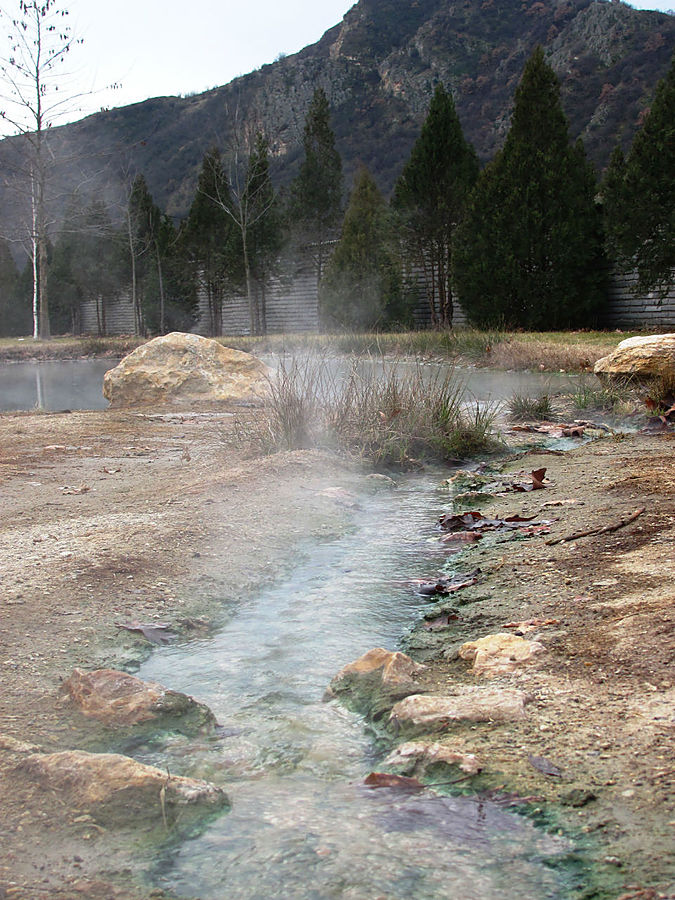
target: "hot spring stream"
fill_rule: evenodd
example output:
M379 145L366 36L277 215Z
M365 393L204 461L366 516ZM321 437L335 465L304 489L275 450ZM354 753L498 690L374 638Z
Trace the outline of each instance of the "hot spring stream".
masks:
M444 498L436 489L440 475L404 479L397 489L366 498L355 515L355 529L345 537L305 547L287 577L247 598L216 637L157 649L138 674L192 695L211 706L224 730L218 738L176 743L163 749L137 748L134 756L172 771L209 779L226 789L233 806L200 835L170 850L152 875L153 883L182 897L220 900L240 898L357 898L365 900L516 897L537 900L566 896L565 876L546 861L570 850L567 842L536 830L528 820L477 799L364 788L362 779L380 763L385 749L367 729L363 720L334 702L322 703L322 694L335 672L372 647L396 648L425 605L404 580L439 572L444 559L432 541L435 516L443 510Z

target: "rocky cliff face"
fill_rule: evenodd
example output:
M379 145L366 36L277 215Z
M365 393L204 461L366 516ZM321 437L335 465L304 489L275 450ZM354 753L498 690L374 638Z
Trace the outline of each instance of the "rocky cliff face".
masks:
M513 95L527 57L539 42L561 80L563 99L573 137L582 136L590 158L602 169L617 142L628 145L659 79L665 75L675 50L675 16L635 9L614 0L361 0L313 46L214 90L187 98L160 98L99 114L52 132L51 139L57 157L79 160L60 167L60 194L89 177L90 191L113 201L123 196L124 172L143 171L156 201L175 216L185 215L193 196L202 156L209 146L231 142L234 112L241 109L256 123L264 124L274 140L276 183L287 184L297 170L305 111L315 86L324 86L333 106L333 122L349 183L358 163L368 165L385 192L391 189L418 134L435 84L440 80L452 89L465 132L484 162L493 157L507 132ZM0 145L0 160L10 152L7 141ZM6 194L0 201L5 208L13 206Z

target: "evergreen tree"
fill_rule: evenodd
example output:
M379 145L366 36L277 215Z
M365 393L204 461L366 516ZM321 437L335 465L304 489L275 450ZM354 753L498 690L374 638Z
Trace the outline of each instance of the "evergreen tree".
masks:
M80 326L80 310L83 302L92 301L96 307L98 335L108 334L107 311L111 300L119 294L120 288L125 282L121 235L113 226L105 204L95 199L86 207L75 197L69 206L51 255L49 271L49 290L52 301L52 311L54 330L60 333L69 332L78 333Z
M432 325L452 326L453 308L450 286L452 269L451 246L453 233L461 218L466 199L478 176L479 164L473 147L465 140L451 95L446 92L442 84L438 84L420 135L395 189L393 204L402 227L406 256L411 265L423 271Z
M178 276L179 268L175 262L179 251L178 238L172 221L154 203L143 175L138 175L133 182L128 205L128 233L132 280L132 293L134 304L137 331L144 334L147 330L164 333L172 327L188 328L193 319L194 293L184 294L185 281Z
M270 277L275 271L278 255L283 243L279 205L270 179L269 144L267 139L262 133L258 133L249 160L249 172L246 181L246 190L251 209L251 223L246 238L251 277L255 294L255 331L261 333L266 333L266 292Z
M658 84L652 105L642 127L636 134L627 160L618 147L613 155L603 183L603 202L610 258L626 271L636 269L638 274L638 290L645 292L652 290L665 294L674 281L675 258L675 57L667 76Z
M526 65L516 95L511 127L501 152L482 173L467 204L464 219L456 232L453 251L455 288L469 319L476 324L499 323L534 329L546 329L590 324L604 298L604 263L600 215L595 203L595 178L580 141L574 147L569 143L567 121L561 106L558 80L538 46Z
M326 243L337 234L342 212L343 177L341 157L335 145L335 136L330 125L330 106L323 88L316 88L306 116L303 137L304 159L297 177L291 187L290 217L303 243L310 245L315 251L317 279L320 284L327 255Z
M213 147L204 156L196 193L181 235L181 244L192 273L192 277L198 288L206 295L209 315L209 333L214 336L222 334L222 305L228 292L240 289L243 281L243 270L241 256L240 237L233 221L225 209L233 205L230 188L223 166L219 148Z
M344 220L341 237L327 267L320 288L320 306L324 323L330 327L335 325L355 329L369 329L407 323L410 317L403 298L398 260L393 248L392 230L388 208L370 173L364 167L357 175Z

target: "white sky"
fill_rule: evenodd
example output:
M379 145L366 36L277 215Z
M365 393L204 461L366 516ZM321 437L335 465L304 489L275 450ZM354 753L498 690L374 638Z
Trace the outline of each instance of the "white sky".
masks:
M73 49L65 65L85 91L93 91L68 118L74 119L105 106L120 106L157 96L199 92L229 81L275 59L281 53L290 54L319 39L326 30L339 22L353 4L352 0L189 0L62 0L58 6L69 10L74 33L84 38L84 44ZM675 6L675 0L640 0L630 4L638 8L667 10ZM11 14L18 6L18 0L0 0L2 9ZM105 91L106 85L121 83L119 90Z

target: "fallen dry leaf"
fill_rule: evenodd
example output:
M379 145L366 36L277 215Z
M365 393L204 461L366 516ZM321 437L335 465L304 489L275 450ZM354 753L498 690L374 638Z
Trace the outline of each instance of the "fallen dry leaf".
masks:
M125 624L123 623L117 623L118 628L132 632L141 634L149 641L154 644L161 645L169 643L174 640L176 636L175 632L171 631L171 627L166 623L152 623L148 624L134 623Z
M441 577L434 581L414 581L413 583L417 585L416 589L418 593L426 596L441 595L446 596L476 583L480 569L477 569L470 573L461 573L449 578L445 577Z
M367 787L375 788L388 787L401 788L407 790L421 790L425 786L415 778L387 773L372 772L365 778L364 783Z
M460 616L456 613L448 613L429 620L424 620L423 625L424 629L430 631L435 631L440 630L449 626L451 622L459 620Z
M552 763L544 757L528 755L528 761L532 766L543 774L552 777L562 777L562 772Z

